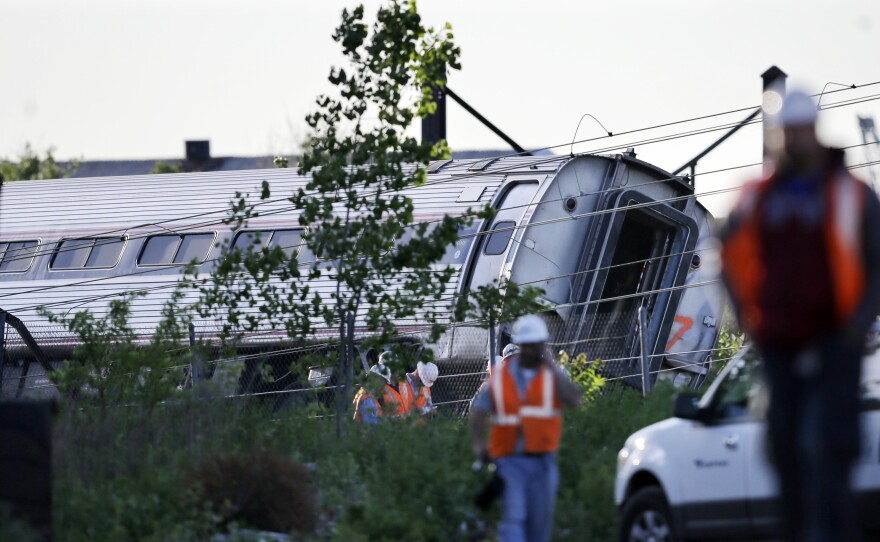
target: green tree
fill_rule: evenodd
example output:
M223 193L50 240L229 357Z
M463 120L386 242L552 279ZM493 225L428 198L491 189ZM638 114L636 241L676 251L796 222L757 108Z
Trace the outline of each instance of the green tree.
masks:
M151 174L159 174L180 173L184 171L181 162L169 162L164 160L160 160L155 163Z
M209 279L192 278L200 283L199 315L224 321L223 337L283 322L289 336L300 340L310 336L319 328L334 329L337 379L346 392L337 394L337 422L341 425L352 389L356 342L396 346L398 363L404 364L412 351L395 342L398 322L406 320L423 324L428 341L438 341L453 311L454 300L448 297L454 269L437 265L463 228L477 218L490 218L494 213L488 206L459 216L447 216L433 224L414 222L414 203L405 190L426 184L428 163L449 155L446 143L419 142L405 133L415 118L431 114L436 108L434 89L444 86L448 69L459 69L459 52L448 24L440 31L424 27L413 0L391 0L380 8L371 29L364 21L364 6L342 12L342 21L332 37L341 45L349 66L331 69L330 82L337 87L338 97L318 96L317 110L306 119L313 132L307 149L299 160L298 172L310 180L289 198L306 230L301 241L314 256L314 262L298 262L289 249L252 245L240 251L224 244L218 266ZM237 229L260 213L248 198L237 193L227 222ZM479 312L480 300L495 300L504 293L491 294L489 287L471 303L463 302L455 313L464 317ZM317 291L313 285L324 280L336 285L332 291ZM271 199L271 187L264 181L260 197L263 202ZM275 165L287 166L282 157Z
M74 160L66 164L58 164L53 155L54 149L48 148L43 158L33 149L30 143L26 143L24 149L16 161L5 159L0 160L0 182L9 181L50 179L69 177L79 166L79 160Z
M148 410L169 397L183 380L182 367L190 362L188 349L180 348L188 317L178 309L181 293L177 291L163 307L161 319L149 342L142 341L137 331L130 324L131 302L144 296L144 292L133 292L110 302L105 316L97 317L87 310L79 311L72 316L54 313L41 306L37 311L51 322L61 324L77 337L79 344L75 349L71 360L66 360L61 367L50 374L51 379L68 398L85 401L101 407L123 404L141 406Z

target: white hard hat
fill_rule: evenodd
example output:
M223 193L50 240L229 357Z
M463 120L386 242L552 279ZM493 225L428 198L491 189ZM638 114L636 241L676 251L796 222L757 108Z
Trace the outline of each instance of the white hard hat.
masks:
M439 370L436 364L429 362L430 363L417 362L417 373L419 378L426 387L431 387L437 379L439 375Z
M806 93L799 91L791 91L785 98L777 117L778 123L784 127L788 126L809 125L815 124L817 117L817 106L811 97Z
M370 367L370 373L373 373L383 378L386 382L390 384L391 376L391 372L389 368L382 363L378 363Z
M392 361L394 358L393 353L390 351L385 351L380 354L380 355L378 359L378 363L380 364L384 364L388 361Z
M502 357L505 358L511 355L519 353L519 348L515 343L510 343L505 346L502 353Z
M541 317L536 315L527 315L520 318L514 323L512 335L513 342L518 345L527 344L533 344L546 342L549 338L549 334L546 325Z

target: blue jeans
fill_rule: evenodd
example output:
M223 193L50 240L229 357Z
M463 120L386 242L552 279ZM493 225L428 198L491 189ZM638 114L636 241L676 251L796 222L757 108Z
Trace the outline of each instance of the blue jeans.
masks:
M535 456L513 455L500 458L495 461L499 474L504 482L504 487L502 501L503 515L499 530L499 538L501 542L547 542L550 538L552 531L556 497L559 481L559 474L555 454L544 454Z

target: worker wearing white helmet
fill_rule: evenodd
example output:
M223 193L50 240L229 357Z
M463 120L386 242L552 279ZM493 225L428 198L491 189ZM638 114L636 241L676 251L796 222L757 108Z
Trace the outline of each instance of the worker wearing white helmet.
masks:
M413 412L428 413L434 410L431 392L431 388L439 376L439 370L436 364L431 362L425 363L419 361L415 370L407 374L405 380L400 382L399 387L401 396L403 400L407 405L407 412Z
M795 90L787 95L778 110L768 107L765 113L776 129L768 135L767 147L775 154L774 168L762 178L746 183L722 235L722 274L740 325L761 352L763 374L770 390L767 417L770 457L778 473L785 540L856 540L859 533L849 532L858 522L849 483L851 470L859 455L859 374L866 332L880 310L880 203L875 192L846 169L843 151L823 147L816 135L817 105L809 95Z
M514 323L512 338L520 352L494 370L488 384L471 403L471 424L474 454L479 462L488 456L494 459L498 473L503 480L503 517L498 531L501 542L514 541L544 542L550 539L559 478L556 457L562 429L561 408L578 406L581 398L580 391L555 364L547 346L550 335L542 317L528 314Z
M372 366L367 374L367 378L380 378L384 386L384 392L379 394L379 398L367 388L374 387L368 385L360 388L353 399L354 407L354 421L370 424L378 423L378 419L385 414L394 414L398 415L405 412L405 405L398 391L392 384L392 374L389 367L380 362Z
M487 366L487 375L490 379L494 370L518 355L519 351L519 347L514 343L509 343L503 348L501 356L495 356L495 360L490 360Z

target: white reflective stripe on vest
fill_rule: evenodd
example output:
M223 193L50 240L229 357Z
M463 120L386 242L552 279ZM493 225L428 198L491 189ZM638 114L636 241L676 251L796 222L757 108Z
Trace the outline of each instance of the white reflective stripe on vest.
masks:
M505 411L503 391L503 380L502 376L503 370L493 371L490 387L495 405L495 410L494 423L501 425L514 425L519 423L518 416L507 416ZM512 418L516 421L511 421Z
M395 405L397 405L397 400L394 393L391 392L394 391L392 387L388 385L386 385L385 395L386 395L390 398L391 402Z
M515 426L520 425L520 417L515 415L507 415L501 416L497 415L493 417L493 424L501 426Z
M553 408L555 388L555 380L553 371L545 366L542 370L542 406L520 406L520 417L539 418L553 418L561 415L560 411Z
M400 394L401 394L404 404L408 404L410 400L409 397L412 397L413 402L416 399L415 392L410 383L408 375L407 375L406 379L402 382L403 386L401 388Z
M542 383L542 406L520 406L518 415L507 414L504 408L504 397L502 372L507 368L493 372L491 384L492 397L495 404L495 413L493 419L494 424L507 426L520 424L523 417L548 419L560 416L562 412L553 408L555 391L555 375L551 369L545 367L541 369Z
M520 417L525 418L541 418L546 419L560 416L561 412L556 409L546 409L542 407L526 406L520 408Z
M549 368L545 367L542 369L543 377L543 408L546 410L551 410L554 402L555 381L553 372Z

